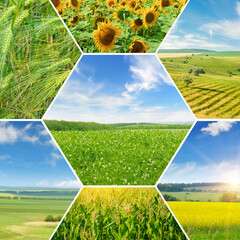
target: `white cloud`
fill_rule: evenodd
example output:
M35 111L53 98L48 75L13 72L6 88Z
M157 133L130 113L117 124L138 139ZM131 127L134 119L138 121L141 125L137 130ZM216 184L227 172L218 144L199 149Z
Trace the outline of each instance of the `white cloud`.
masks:
M219 121L217 122L209 123L207 127L202 128L201 131L212 136L216 136L220 134L222 132L226 132L230 130L235 122L223 121Z
M129 68L132 74L132 77L134 81L133 83L128 83L128 81L125 85L126 88L126 92L123 92L123 96L129 96L129 93L139 93L139 92L144 90L148 91L154 89L155 89L160 85L162 84L173 85L173 84L172 80L168 77L164 70L156 58L154 58L151 56L137 56L132 59L131 64Z
M24 128L20 129L21 128L15 128L13 125L5 123L0 125L0 144L9 143L13 143L18 141L22 141L34 143L37 141L38 141L38 137L33 135L34 136L30 136L27 131L31 128L32 125L31 124L27 124Z
M3 155L1 156L0 157L0 161L6 160L12 157L9 156L11 155Z
M235 8L238 15L240 16L240 2L238 2L240 1L236 2L236 7Z
M53 167L56 167L57 163L61 158L62 160L62 156L60 154L53 152L52 152L48 158L44 160L46 161L42 162Z
M80 188L82 187L81 183L77 180L65 180L55 183L54 187L65 188Z
M49 135L47 131L47 130L44 129L40 131L39 134L43 136L45 136Z
M203 36L199 34L185 34L184 36L172 35L168 35L167 40L162 44L161 49L189 49L193 48L200 49L198 48L205 49L229 49L230 47L229 45L220 43L213 42L207 37ZM212 36L214 32L213 30L208 28L206 31L211 36Z
M39 182L36 184L38 187L48 187L49 185L49 181L47 180L43 180Z
M239 40L240 38L240 19L236 19L238 20L223 20L216 22L209 23L205 24L200 27L200 30L207 32L211 31L214 35L217 35L226 37L233 40Z

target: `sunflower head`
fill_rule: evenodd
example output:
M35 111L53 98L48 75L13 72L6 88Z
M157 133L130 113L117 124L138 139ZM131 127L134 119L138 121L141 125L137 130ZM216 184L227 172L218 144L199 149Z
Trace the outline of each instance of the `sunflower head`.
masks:
M138 19L132 20L130 25L133 30L138 31L143 27L143 20L140 18L136 18Z
M127 5L127 1L126 0L122 0L119 5L124 7L125 6Z
M174 2L176 3L173 3L173 7L175 8L179 8L179 6L180 6L178 2Z
M115 10L113 15L115 19L122 22L126 21L126 20L131 14L131 13L130 9L126 6L126 7L121 6L116 9Z
M78 15L74 15L70 17L72 18L71 19L68 23L68 26L74 26L78 24L80 20L80 16Z
M108 8L113 8L116 4L115 0L107 0L106 5Z
M160 0L160 4L161 8L163 8L168 7L173 5L173 1L171 0Z
M153 27L151 26L155 25L156 22L158 18L158 13L155 9L154 11L154 8L147 8L144 12L143 18L143 22L145 27L148 28Z
M93 38L98 49L102 52L104 51L107 52L112 49L113 49L115 45L115 41L117 37L121 35L121 29L115 25L109 22L108 23L104 22L100 22L102 23L98 23L98 29L93 32Z
M128 52L133 53L145 53L149 48L143 41L139 40L138 40L135 38L133 42L129 48L130 51Z
M64 0L51 0L54 6L59 13L59 14L63 14L65 12L66 4Z
M96 27L99 23L104 22L106 22L107 24L108 20L106 17L102 16L97 16L97 18L96 16L92 22L94 27L95 26Z
M80 0L69 0L69 2L68 2L71 9L76 11L80 9Z
M137 1L135 0L130 0L128 4L129 8L133 10L137 7Z
M179 3L183 5L185 5L186 4L188 0L180 0L180 2Z
M97 9L94 10L94 15L97 14L99 15L97 16L103 16L104 14L101 10Z

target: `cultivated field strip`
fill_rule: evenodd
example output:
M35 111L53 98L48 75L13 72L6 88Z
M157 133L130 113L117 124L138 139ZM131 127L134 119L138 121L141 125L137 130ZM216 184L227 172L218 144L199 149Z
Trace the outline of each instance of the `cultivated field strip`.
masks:
M185 58L172 58L170 63L168 58L163 63L185 99L196 116L198 118L240 118L240 112L238 108L240 104L240 75L238 71L239 58L234 57L235 63L231 57L224 58L220 57L205 58L207 57L194 56L187 64L182 63ZM206 73L198 76L191 76L193 83L188 86L186 86L182 79L188 74L188 69L196 65L204 69ZM218 65L211 65L213 60L215 64L220 64ZM233 72L232 74L228 74L228 72Z

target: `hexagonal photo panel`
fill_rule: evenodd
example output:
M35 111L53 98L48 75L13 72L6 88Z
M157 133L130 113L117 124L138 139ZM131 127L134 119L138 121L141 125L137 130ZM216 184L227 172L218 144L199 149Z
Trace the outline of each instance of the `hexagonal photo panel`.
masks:
M56 231L52 238L53 240L66 239L151 239L176 239L183 240L187 239L176 221L165 204L157 191L155 187L150 188L130 187L121 188L113 187L109 188L99 187L93 188L83 188L78 197L75 201L70 210Z
M83 51L85 53L107 52L120 53L146 53L144 52L154 53L175 21L187 2L187 0L95 0L91 1L75 0L51 0L53 5L65 23Z
M184 138L195 118L179 94L172 81L166 73L159 60L155 55L84 55L44 116L44 121L84 185L154 185Z
M162 62L173 79L192 110L198 119L240 119L240 111L239 107L240 103L240 47L239 43L240 35L239 27L240 23L240 2L236 0L229 1L226 5L226 1L196 0L191 0L179 18L177 23L171 30L160 47L158 52Z
M41 118L65 80L68 76L81 54L80 48L76 45L62 22L48 0L31 1L33 0L19 1L10 0L0 2L0 101L0 118L10 119L37 118Z
M186 140L173 160L165 172L160 179L158 186L159 189L175 216L186 232L190 239L240 239L240 224L239 220L240 204L240 159L239 157L240 121L222 121L200 121L196 123Z
M13 239L49 239L53 233L55 228L62 218L81 188L81 184L78 178L73 172L49 134L45 127L41 121L0 121L0 218L0 239L6 240Z

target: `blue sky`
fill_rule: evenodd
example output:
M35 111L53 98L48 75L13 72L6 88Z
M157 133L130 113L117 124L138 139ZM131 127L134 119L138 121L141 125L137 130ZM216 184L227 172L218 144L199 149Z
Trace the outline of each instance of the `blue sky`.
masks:
M196 123L193 129L184 143L182 147L161 179L160 183L180 183L203 182L221 182L240 183L240 122L228 121L201 121Z
M92 121L102 123L133 122L185 122L193 121L194 117L187 107L165 71L156 56L152 55L127 55L85 55L80 61L50 108L44 116L44 119L50 119L74 121L83 121L88 122Z
M190 0L190 1L169 34L165 39L160 48L161 49L175 49L190 48L205 49L223 51L240 51L240 46L239 42L240 36L240 1L232 0L228 1L224 0Z
M0 186L6 186L23 187L27 186L38 187L79 187L79 182L64 159L41 122L39 121L11 121L7 122L3 120L0 124Z

